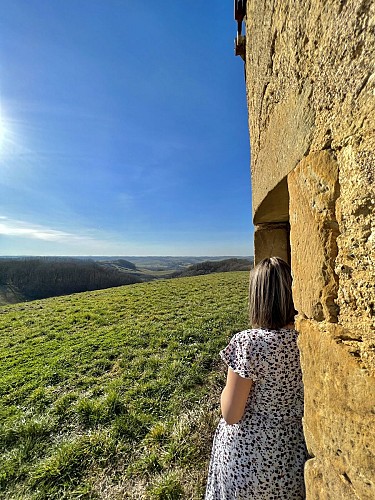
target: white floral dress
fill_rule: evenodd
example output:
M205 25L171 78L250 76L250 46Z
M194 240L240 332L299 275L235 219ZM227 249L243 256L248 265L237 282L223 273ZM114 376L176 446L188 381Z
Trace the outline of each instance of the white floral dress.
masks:
M214 438L205 499L210 500L300 500L305 498L303 470L307 455L302 427L303 405L303 389L296 330L290 329L271 330L263 329L251 329L236 334L225 349L219 353L221 358L240 376L254 381L245 409L244 415L238 424L229 425L221 418Z

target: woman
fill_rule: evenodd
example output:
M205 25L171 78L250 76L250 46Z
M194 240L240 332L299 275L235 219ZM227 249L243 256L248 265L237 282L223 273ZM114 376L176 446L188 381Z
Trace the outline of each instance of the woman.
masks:
M222 418L219 423L214 439L205 500L249 500L300 500L305 498L303 469L307 454L302 429L303 401L303 389L297 344L297 334L293 324L295 312L291 289L292 280L289 265L278 257L263 259L250 274L250 321L254 328L236 334L220 355L228 366L227 381L221 396Z

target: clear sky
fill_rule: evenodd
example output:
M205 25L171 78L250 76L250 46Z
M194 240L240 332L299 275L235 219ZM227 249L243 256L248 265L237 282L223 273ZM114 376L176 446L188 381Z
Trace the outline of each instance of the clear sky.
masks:
M1 0L0 33L0 255L249 255L253 254L249 160L249 145L243 61L232 52L236 26L233 16L233 0L192 0L188 2L166 0Z

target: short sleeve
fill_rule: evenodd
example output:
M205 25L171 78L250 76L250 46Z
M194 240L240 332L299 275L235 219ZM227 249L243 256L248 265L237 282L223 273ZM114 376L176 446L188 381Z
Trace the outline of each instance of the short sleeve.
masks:
M252 379L254 381L258 379L259 363L259 354L254 343L254 341L246 331L234 335L229 344L219 354L223 361L237 374L244 378Z

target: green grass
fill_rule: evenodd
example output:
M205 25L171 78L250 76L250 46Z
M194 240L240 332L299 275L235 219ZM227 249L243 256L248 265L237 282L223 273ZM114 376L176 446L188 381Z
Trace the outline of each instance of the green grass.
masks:
M153 282L42 300L3 307L0 311L0 496L5 499L201 499L203 494L212 437L219 416L218 401L225 374L219 368L218 353L233 333L247 327L247 271Z

